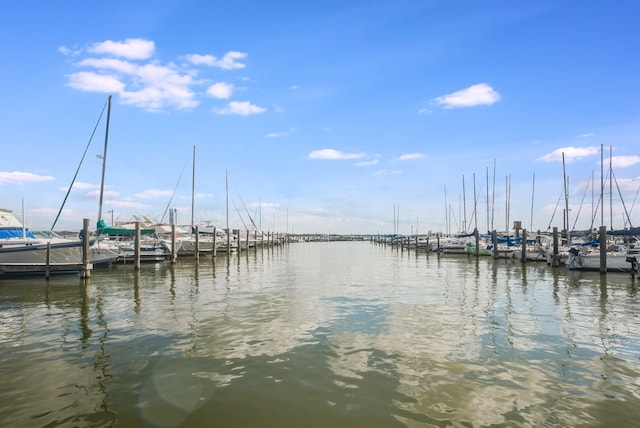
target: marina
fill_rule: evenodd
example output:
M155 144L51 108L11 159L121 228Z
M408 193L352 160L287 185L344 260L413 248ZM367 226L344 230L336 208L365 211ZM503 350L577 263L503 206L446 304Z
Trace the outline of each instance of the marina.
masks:
M418 251L368 240L334 240L292 243L206 257L178 257L175 262L144 263L138 270L130 263L95 269L87 280L71 275L24 279L0 278L0 348L2 384L0 419L4 426L128 426L183 427L209 426L348 427L539 426L638 427L637 411L640 400L640 329L637 280L624 273L586 272L511 259Z

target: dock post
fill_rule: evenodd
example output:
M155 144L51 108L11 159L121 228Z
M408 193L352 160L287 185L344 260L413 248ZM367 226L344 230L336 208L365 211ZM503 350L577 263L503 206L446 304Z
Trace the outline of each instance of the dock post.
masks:
M600 260L600 266L599 270L601 274L606 273L607 271L607 253L606 230L606 226L600 226L599 231L599 241L600 257L599 262Z
M558 267L559 265L559 244L558 233L558 229L557 227L553 227L553 251L552 266L554 267Z
M212 253L212 257L216 257L217 253L217 243L216 241L217 229L214 225L213 230L213 238L212 247L213 245Z
M492 236L493 254L493 258L495 259L499 257L499 254L497 242L497 234L496 230L493 230L492 232Z
M82 243L82 267L80 273L81 278L90 278L90 273L93 267L91 263L90 256L90 238L89 231L90 219L85 218L83 221L83 228L81 233Z
M475 244L475 256L478 257L479 257L479 232L477 228L474 230Z
M176 246L176 226L175 224L171 224L171 248L170 261L172 264L176 262L177 255Z
M249 229L247 229L246 232L246 250L248 253L249 249Z
M197 225L196 224L194 234L195 232L195 253L194 257L196 261L199 260L200 247L199 244L199 226Z
M141 240L140 222L136 220L135 225L135 230L134 253L134 269L139 271L140 267L140 260L141 256L140 251L140 238Z
M527 230L523 228L522 232L522 236L521 241L522 239L521 250L521 262L526 262L527 239Z
M50 257L51 243L47 242L46 252L45 261L45 277L48 281L50 278Z

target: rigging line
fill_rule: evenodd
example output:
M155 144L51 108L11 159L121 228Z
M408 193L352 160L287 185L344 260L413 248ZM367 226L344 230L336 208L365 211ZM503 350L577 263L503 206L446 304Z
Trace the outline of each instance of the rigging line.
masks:
M163 223L164 219L173 199L182 177L186 168L187 164L188 163L185 163L179 177L178 181L175 186L169 201L160 221L160 223Z
M589 184L591 183L591 176L586 186L585 187L585 191L582 198L581 203L578 209L573 225L571 229L572 231L576 229L575 228L576 225L581 211L586 195L589 188Z
M624 200L622 196L621 191L616 178L613 172L613 170L610 171L610 172L613 178L613 181L615 181L616 187L618 191L625 214L626 214L628 223L630 228L633 228L630 217L625 205Z
M231 196L231 200L234 207L245 229L248 230L248 229L244 220L237 206L233 197L234 196Z
M600 209L600 204L604 204L604 194L601 190L601 193L599 197L592 217L590 229L594 229L593 225L597 216L598 212L599 207ZM601 188L604 189L604 185L610 181L607 179L605 179L601 181Z
M251 223L254 227L257 232L259 229L252 217L237 188L232 178L231 180L232 184L235 191L236 191L237 195L245 210L248 216ZM246 229L246 224L245 227Z
M71 184L68 189L62 204L54 221L51 227L50 231L54 231L53 230L59 218L69 195L77 177L81 166L95 134L102 117L107 106L107 101L105 103L94 128L92 132L77 169L73 177Z
M555 207L550 220L547 230L548 232L551 228L551 223L552 223L558 208L560 201L560 200L564 194L564 189L563 189L558 198L558 200Z
M635 196L631 207L629 211L629 215L630 214L632 213L637 199L640 192L640 186L639 186Z

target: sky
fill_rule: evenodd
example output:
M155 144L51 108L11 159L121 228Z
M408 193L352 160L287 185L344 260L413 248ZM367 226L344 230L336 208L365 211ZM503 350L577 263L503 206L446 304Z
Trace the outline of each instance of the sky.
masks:
M84 218L97 222L104 159L105 163L102 216L108 224L146 217L157 223L169 222L168 208L176 209L179 224L204 224L294 233L380 234L504 230L518 220L529 231L568 227L580 230L605 225L613 229L639 225L640 155L640 1L623 0L610 4L599 1L434 0L256 1L213 2L208 0L79 2L22 1L4 3L0 8L1 66L0 141L5 154L0 161L0 208L11 209L30 229L79 230ZM112 97L107 138L105 106Z

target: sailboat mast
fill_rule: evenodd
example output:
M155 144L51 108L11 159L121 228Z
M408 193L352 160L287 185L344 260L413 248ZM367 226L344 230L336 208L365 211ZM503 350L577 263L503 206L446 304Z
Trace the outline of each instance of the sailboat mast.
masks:
M104 149L102 157L103 164L102 165L101 182L100 191L99 204L98 221L102 220L102 210L104 191L105 172L106 168L107 153L107 149L109 130L110 117L111 103L111 95L109 95L107 102L108 109L107 110L107 116L105 132L105 136Z
M613 195L613 183L612 162L612 146L610 146L609 163L609 173L610 195L610 202L609 206L610 212L610 230L613 230Z
M229 228L229 214L228 193L228 170L225 170L225 176L226 204L226 221L227 243L227 251L229 252L231 251L230 246L231 232Z
M463 223L462 227L463 233L467 233L467 227L466 206L466 198L465 181L464 174L462 177L462 182L463 192L462 197L463 201Z
M191 226L190 231L191 229L190 235L193 234L194 226L194 212L195 178L195 162L196 148L194 145L193 148L192 171L192 184L191 195L192 193L191 202Z
M600 226L604 226L604 198L603 200L604 194L604 176L603 167L604 163L603 158L603 144L601 144L601 160L600 165L601 163L600 173L601 177L600 178L601 185L600 202L601 222Z
M490 224L490 215L489 194L489 169L490 168L486 167L486 217L487 227L486 229L488 232L491 231Z
M533 174L532 193L531 207L530 220L530 230L533 231L533 224L534 206L535 186L535 173Z
M568 184L568 179L566 175L566 169L564 151L562 154L563 171L564 185L565 209L563 221L565 225L565 230L567 242L570 243L569 220L569 203L568 188L567 190Z
M493 230L494 226L495 204L495 198L496 176L496 161L494 158L493 178L492 191L492 195L491 210L492 208L491 217L491 226L490 230Z
M473 189L474 198L473 196L474 204L474 232L476 232L477 234L478 228L478 219L477 206L476 185L476 177L474 172L473 174Z

